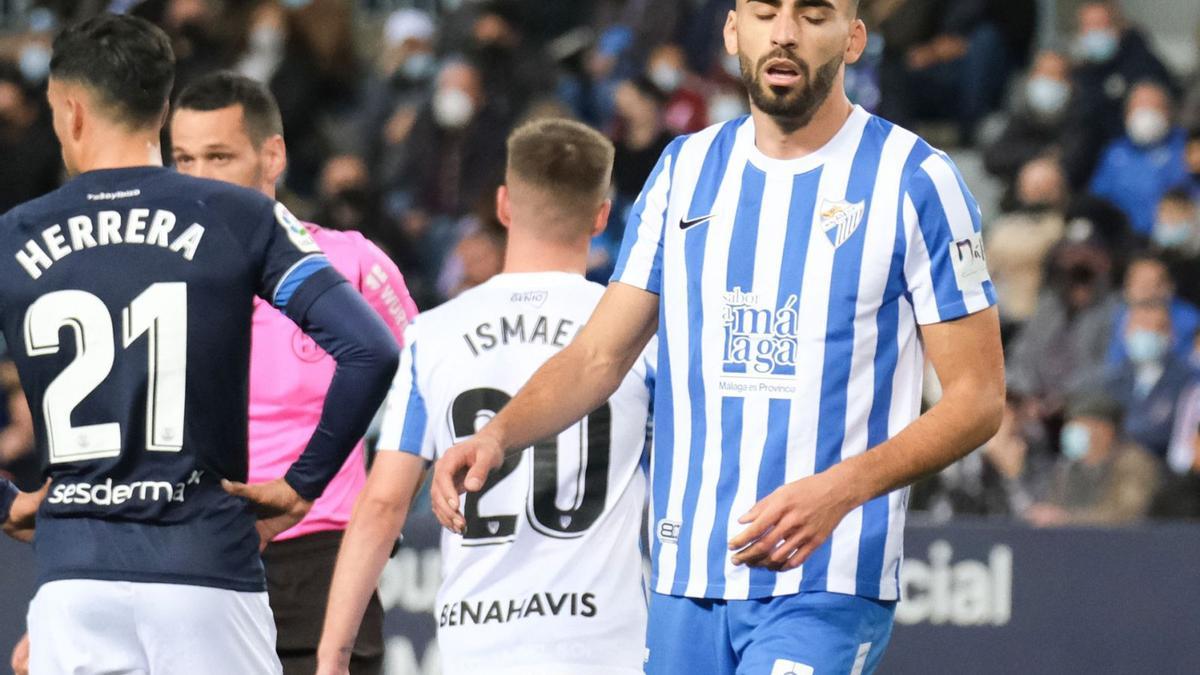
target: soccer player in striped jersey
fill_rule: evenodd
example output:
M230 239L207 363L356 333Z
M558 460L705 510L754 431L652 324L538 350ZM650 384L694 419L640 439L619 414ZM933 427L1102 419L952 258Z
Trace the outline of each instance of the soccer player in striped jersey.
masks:
M854 0L737 0L724 27L726 49L739 57L752 105L752 114L673 141L664 152L633 211L611 287L575 343L542 368L510 404L473 438L449 450L435 468L433 505L442 524L461 532L460 493L476 491L507 454L574 421L608 394L650 336L658 332L659 346L651 478L653 575L646 666L647 673L867 673L877 666L890 636L896 600L908 484L959 459L992 435L999 424L1005 391L997 314L981 242L979 209L950 159L911 133L852 105L844 92L844 65L860 58L868 39ZM931 361L945 390L940 402L921 416L920 395L925 357Z
M269 90L258 82L231 72L214 72L195 80L179 94L170 126L174 164L181 173L228 182L259 191L274 200L276 183L286 168L287 155L278 105ZM249 481L258 483L280 478L300 455L319 420L334 367L332 358L285 316L265 301L256 300L252 322L249 425ZM286 675L312 675L327 593L340 540L356 498L366 480L366 463L361 440L336 476L300 523L276 536L263 552L269 598L277 629L276 649ZM330 261L385 322L397 342L402 342L403 330L417 311L398 268L382 251L358 232L329 230L310 223L302 223ZM377 597L372 597L351 665L355 674L380 673L383 665L383 609Z
M642 468L650 394L651 364L638 356L630 371L567 432L534 438L466 502L465 530L459 534L442 533L443 577L435 611L442 671L448 675L632 675L640 672L646 610L639 539L646 487ZM565 347L591 314L605 289L583 278L590 241L606 224L613 147L602 135L576 122L543 119L520 128L510 137L506 185L498 193L498 214L509 233L504 272L442 306L423 313L408 329L400 370L389 394L377 457L339 553L319 656L319 675L343 674L357 625L421 481L425 465L496 413L544 361Z

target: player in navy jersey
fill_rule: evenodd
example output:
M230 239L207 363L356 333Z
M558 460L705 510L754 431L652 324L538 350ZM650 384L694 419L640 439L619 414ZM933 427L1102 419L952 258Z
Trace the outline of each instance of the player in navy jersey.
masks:
M844 66L860 58L868 39L854 0L736 0L723 30L727 52L739 56L752 114L675 140L666 149L633 210L611 287L575 343L548 362L487 427L446 453L435 468L433 505L443 525L461 530L460 493L477 490L506 454L575 421L608 395L651 335L659 337L651 484L653 578L645 665L647 673L872 673L890 638L896 600L908 484L951 463L992 436L999 423L1005 393L997 314L981 241L979 209L949 158L911 133L852 105L844 92ZM921 416L920 395L926 355L945 390L940 402Z
M70 181L53 193L19 206L0 218L0 322L26 391L46 475L53 480L37 516L36 549L39 588L29 612L32 671L41 674L118 672L259 674L280 671L258 545L299 520L342 465L381 402L398 361L398 349L386 326L327 261L305 228L282 206L254 191L164 170L158 141L173 80L174 61L166 34L139 18L104 15L65 29L54 41L48 96ZM283 479L260 485L244 486L247 469L247 385L251 317L255 295L274 303L338 361L318 431Z

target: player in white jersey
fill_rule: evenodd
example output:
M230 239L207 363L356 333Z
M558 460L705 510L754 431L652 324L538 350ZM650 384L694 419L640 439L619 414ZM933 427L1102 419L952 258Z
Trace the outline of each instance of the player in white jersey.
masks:
M546 360L564 348L589 318L605 289L584 279L589 242L606 224L613 149L605 137L574 121L546 120L521 127L509 138L506 184L498 194L498 215L509 231L504 273L421 316L407 329L403 360L386 407L378 455L339 551L319 655L320 673L343 673L358 623L418 487L425 466L496 414ZM645 449L652 366L635 353L636 363L581 421L562 431L530 439L529 447L510 456L479 492L466 499L463 533L442 533L443 581L437 600L438 639L444 673L615 675L640 673L646 609L639 542L646 489L641 463Z
M572 422L606 396L656 329L659 343L651 481L653 566L646 671L650 673L864 673L875 669L890 637L899 577L907 484L956 460L995 433L1004 403L1003 369L994 293L982 251L979 210L949 158L909 133L852 105L844 93L844 64L858 60L868 39L854 0L736 0L724 28L727 52L738 55L752 105L751 115L675 140L666 150L633 211L612 286L573 345L548 362L504 411L474 437L447 452L435 468L433 505L442 523L457 532L463 528L460 492L475 492L508 451ZM941 402L920 416L920 388L926 355L945 388Z

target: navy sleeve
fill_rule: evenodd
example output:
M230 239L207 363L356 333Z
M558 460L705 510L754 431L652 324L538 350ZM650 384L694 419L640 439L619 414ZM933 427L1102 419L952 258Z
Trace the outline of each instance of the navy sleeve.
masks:
M11 507L18 493L18 490L15 485L6 479L0 477L0 522L6 522L9 517Z
M336 360L336 368L326 396L320 420L305 450L285 474L285 479L301 497L311 501L319 497L341 468L357 443L363 436L384 399L399 363L399 348L390 330L355 289L330 267L313 272L292 294L283 311Z

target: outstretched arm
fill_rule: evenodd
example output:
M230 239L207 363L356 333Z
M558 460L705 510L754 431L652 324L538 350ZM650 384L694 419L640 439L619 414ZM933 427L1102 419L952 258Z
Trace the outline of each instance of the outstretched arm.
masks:
M557 434L601 405L611 396L657 330L659 298L656 294L621 283L612 283L586 325L569 345L543 365L494 419L474 436L448 450L436 463L432 491L433 509L441 524L458 533L466 523L458 511L460 493L481 490L489 472L499 466L507 452L518 451L541 439Z

